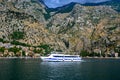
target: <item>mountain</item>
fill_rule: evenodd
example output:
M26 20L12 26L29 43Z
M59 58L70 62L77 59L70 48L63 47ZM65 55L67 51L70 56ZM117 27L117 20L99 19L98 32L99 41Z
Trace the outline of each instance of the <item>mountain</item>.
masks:
M120 12L120 0L113 0L109 2L104 4L105 5L111 6L113 9L119 12Z
M37 0L19 0L21 1L15 0L10 0L6 1L2 0L0 1L1 7L0 11L1 13L0 17L1 19L0 21L1 25L0 23L1 28L0 29L1 33L0 37L3 39L10 41L13 40L11 34L15 32L24 32L25 37L23 38L25 39L19 39L21 42L29 44L35 44L43 42L46 42L49 38L51 35L52 36L46 28L45 30L45 26L44 28L46 22L43 14L45 14L46 13L45 8L45 6L40 3L37 2ZM48 37L44 37L47 36L50 35L50 36Z
M110 7L117 11L120 12L120 0L112 0L108 1L99 3L86 3L81 5L86 6L99 6L101 5L112 6Z
M90 53L93 52L99 53L100 51L107 54L113 52L119 52L120 44L120 24L119 1L118 3L114 1L110 2L102 3L98 5L93 5L86 4L82 5L77 3L73 3L57 8L54 9L46 7L43 2L39 2L38 0L0 0L0 35L0 39L10 42L15 40L16 41L34 46L40 45L42 43L51 45L52 48L57 51L77 52L86 51Z

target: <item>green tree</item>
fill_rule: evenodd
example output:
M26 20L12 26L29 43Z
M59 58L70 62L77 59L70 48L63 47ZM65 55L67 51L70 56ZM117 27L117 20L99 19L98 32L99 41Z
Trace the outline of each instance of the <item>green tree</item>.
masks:
M25 51L22 51L22 56L26 56Z
M3 42L4 41L1 37L0 40L0 42Z
M84 57L89 56L89 52L88 52L84 50L82 50L80 54L80 56Z
M46 55L50 53L52 50L53 52L53 48L51 48L51 46L47 44L39 44L41 45L37 47L44 49L45 51L44 55Z
M15 31L11 34L11 38L14 40L24 39L22 38L24 38L24 34L26 33L19 31Z
M30 47L31 45L19 42L20 41L13 40L11 43L11 44L24 46Z
M15 45L15 47L9 48L8 51L10 52L14 52L14 54L15 54L21 50L21 48L17 48Z
M36 53L42 53L43 52L42 49L34 49L33 52Z
M5 47L0 47L0 52L4 53Z

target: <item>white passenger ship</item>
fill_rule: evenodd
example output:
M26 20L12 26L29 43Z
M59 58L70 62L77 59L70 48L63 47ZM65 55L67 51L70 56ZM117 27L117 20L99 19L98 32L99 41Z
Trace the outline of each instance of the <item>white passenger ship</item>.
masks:
M81 61L81 57L78 56L80 55L72 55L58 54L51 54L47 57L41 57L42 61Z

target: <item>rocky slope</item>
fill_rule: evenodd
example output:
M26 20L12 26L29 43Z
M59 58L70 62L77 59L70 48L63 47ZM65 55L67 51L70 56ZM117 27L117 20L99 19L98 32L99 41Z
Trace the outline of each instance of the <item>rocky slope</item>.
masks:
M46 28L45 30L45 22L44 15L42 14L46 13L43 5L37 2L38 1L26 0L19 0L21 1L13 0L7 0L9 1L5 0L6 1L1 0L1 12L0 19L1 17L0 24L1 22L0 27L1 33L0 37L5 39L6 40L11 40L11 38L10 34L11 34L16 31L17 31L25 32L24 36L25 35L24 39L20 40L21 41L25 42L29 44L33 44L42 42L47 41L43 39L50 38L45 36L51 35Z
M0 38L5 40L7 41L11 41L16 40L20 42L32 45L38 45L41 43L50 44L54 49L55 50L59 50L71 52L79 52L83 50L89 52L94 52L98 53L102 51L103 53L118 52L119 52L120 48L120 13L116 10L110 5L89 6L85 6L78 4L75 3L71 5L67 5L58 9L49 9L43 4L37 0L0 0ZM13 37L14 33L15 32L24 34L24 36L17 39Z

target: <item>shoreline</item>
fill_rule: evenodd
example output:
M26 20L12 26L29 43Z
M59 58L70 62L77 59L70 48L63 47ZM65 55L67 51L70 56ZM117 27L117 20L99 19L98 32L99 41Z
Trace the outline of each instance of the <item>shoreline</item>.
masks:
M82 57L82 59L120 59L120 57Z
M41 57L0 57L0 59L41 59ZM80 57L83 59L120 59L120 57Z
M39 57L0 57L0 59L42 59Z

